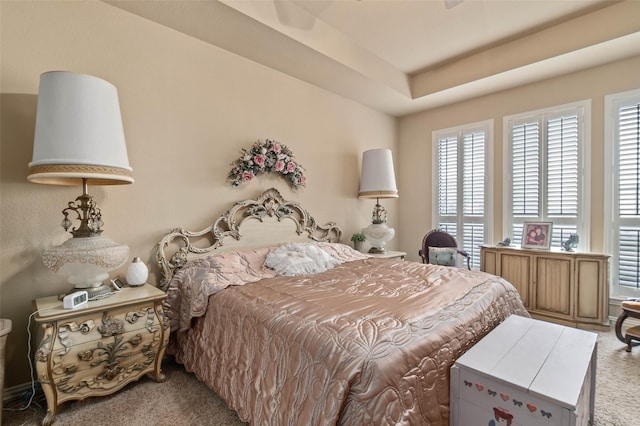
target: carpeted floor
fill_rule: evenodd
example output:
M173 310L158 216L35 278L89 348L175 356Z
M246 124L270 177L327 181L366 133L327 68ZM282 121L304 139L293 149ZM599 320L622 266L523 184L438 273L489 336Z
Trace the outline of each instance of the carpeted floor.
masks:
M61 405L54 425L118 425L145 426L151 424L159 426L179 425L228 426L245 425L221 399L171 359L167 358L162 366L168 378L165 383L159 384L146 377L111 396L80 401L69 401ZM599 332L595 416L595 426L635 426L640 424L640 348L636 348L630 353L625 352L624 345L617 340L614 332ZM15 409L19 402L6 403L2 418L4 426L40 424L44 416L46 404L41 396L30 408L22 411L10 411L5 409Z

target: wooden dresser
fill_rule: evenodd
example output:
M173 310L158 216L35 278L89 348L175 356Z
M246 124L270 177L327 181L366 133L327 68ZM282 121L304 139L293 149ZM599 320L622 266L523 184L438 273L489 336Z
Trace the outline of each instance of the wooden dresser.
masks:
M147 284L139 287L127 287L106 299L90 302L75 309L64 309L62 301L55 296L34 300L35 319L40 325L38 345L35 355L37 375L47 399L47 413L42 425L50 425L54 421L58 406L64 401L111 394L133 381L148 373L161 383L165 378L161 371L161 364L169 336L169 323L162 309L162 302L167 294L152 286Z
M504 278L516 287L525 306L533 317L582 328L609 328L608 310L609 287L608 278L609 256L604 254L550 250L538 250L496 246L481 246L481 270Z

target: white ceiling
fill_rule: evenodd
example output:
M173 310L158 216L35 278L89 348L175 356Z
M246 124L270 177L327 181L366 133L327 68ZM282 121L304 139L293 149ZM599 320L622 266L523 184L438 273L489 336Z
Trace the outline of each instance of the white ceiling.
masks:
M148 1L104 0L111 4L195 37L264 65L389 114L397 116L462 100L573 71L640 54L640 1L582 0L218 0L160 0Z
M465 0L450 9L446 8L445 0L416 1L384 0L221 0L226 4L265 23L275 11L280 24L273 27L281 31L286 31L286 26L295 27L297 23L306 31L312 31L314 24L327 25L346 36L353 44L372 53L400 71L410 74L527 33L546 26L551 22L590 10L604 2L600 0L566 1L533 0L505 1ZM306 18L300 11L307 11Z

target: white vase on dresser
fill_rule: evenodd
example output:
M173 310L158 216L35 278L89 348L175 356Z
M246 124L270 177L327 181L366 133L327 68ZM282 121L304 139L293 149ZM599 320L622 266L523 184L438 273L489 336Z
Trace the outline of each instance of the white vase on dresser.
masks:
M140 258L136 256L133 260L128 267L126 274L126 280L129 285L133 286L137 286L145 284L147 280L148 276L148 269L146 265L142 262Z

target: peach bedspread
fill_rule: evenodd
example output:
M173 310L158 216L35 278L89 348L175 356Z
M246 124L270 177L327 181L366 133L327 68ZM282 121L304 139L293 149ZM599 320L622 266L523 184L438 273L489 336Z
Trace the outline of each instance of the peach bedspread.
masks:
M482 272L396 260L366 258L343 263L335 268L318 274L289 277L278 276L258 277L265 272L257 262L251 269L257 279L245 285L231 285L209 296L203 312L181 318L189 322L172 336L169 352L225 400L243 419L254 425L447 425L449 421L449 370L454 361L478 340L511 314L528 315L515 288L505 280ZM186 304L188 273L169 289L169 301ZM166 306L174 325L178 324L180 306Z

